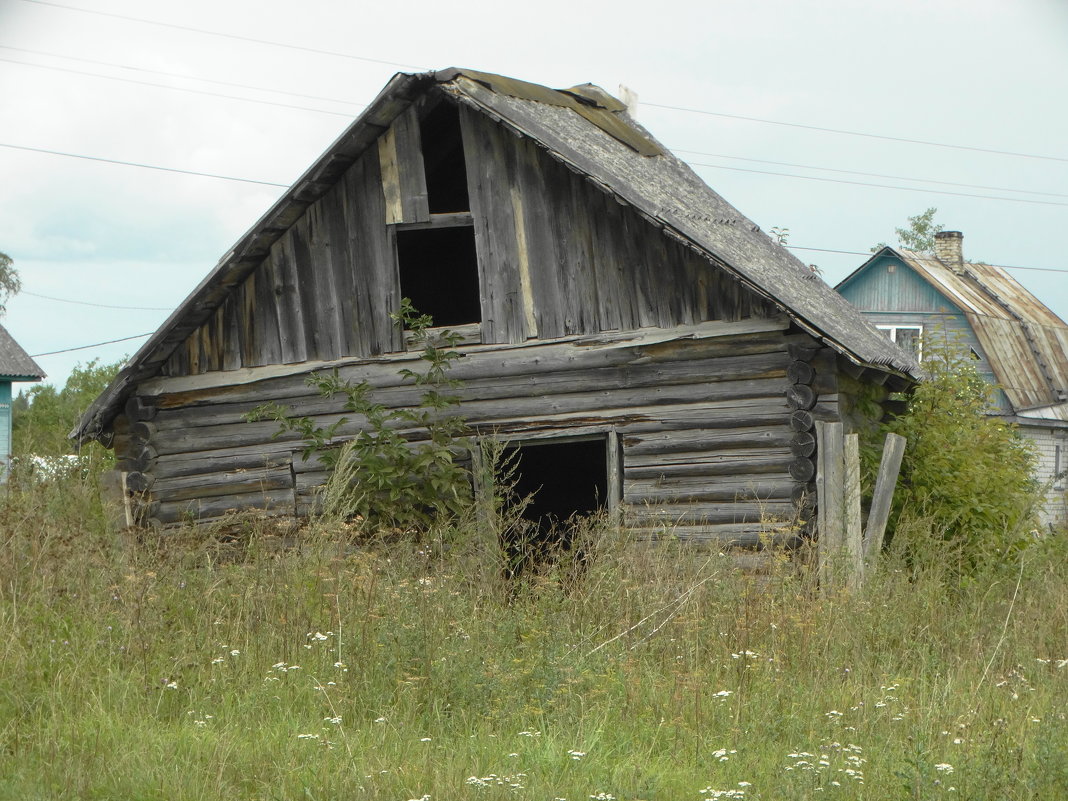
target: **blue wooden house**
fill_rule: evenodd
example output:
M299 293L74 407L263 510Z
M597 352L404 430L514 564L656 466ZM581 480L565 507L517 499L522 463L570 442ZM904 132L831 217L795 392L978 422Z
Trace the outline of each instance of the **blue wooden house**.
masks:
M0 482L6 482L12 454L12 382L39 381L45 377L44 372L10 335L7 330L0 326Z
M1050 525L1068 523L1068 325L1000 267L964 261L961 232L949 231L936 234L935 253L929 254L885 246L835 288L890 338L922 359L924 334L948 334L970 350L980 372L996 385L994 413L1018 425L1019 433L1034 442L1039 458L1038 477L1048 489L1043 520Z

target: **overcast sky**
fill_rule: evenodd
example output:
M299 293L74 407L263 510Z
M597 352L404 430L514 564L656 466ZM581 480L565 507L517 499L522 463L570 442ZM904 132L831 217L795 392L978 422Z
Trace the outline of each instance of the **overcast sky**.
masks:
M657 3L563 2L472 4L307 1L186 0L182 3L120 0L0 0L0 250L12 256L25 286L2 322L32 355L152 332L283 191L281 187L84 160L11 147L42 149L289 186L397 72L465 65L559 88L592 81L615 93L621 83L638 92L640 121L731 203L765 229L787 227L791 246L866 253L878 241L895 242L894 228L931 205L946 229L963 231L966 259L1063 271L1014 270L1012 274L1063 318L1068 318L1068 3L1060 0L701 0ZM96 358L111 362L137 350L144 339L36 358L58 386L76 363ZM865 260L863 255L794 250L834 284ZM812 127L931 142L944 147L824 131Z

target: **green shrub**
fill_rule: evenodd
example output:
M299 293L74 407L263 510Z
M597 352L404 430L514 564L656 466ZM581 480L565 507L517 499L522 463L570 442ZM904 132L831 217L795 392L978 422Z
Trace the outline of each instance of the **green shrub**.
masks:
M466 423L461 417L446 413L458 404L458 398L448 392L459 384L448 377L449 366L460 355L453 349L459 337L451 331L431 332L432 317L418 313L405 297L400 310L392 315L394 322L408 331L426 366L424 373L402 368L399 376L423 388L419 404L413 408L389 408L375 401L367 381L356 384L341 380L337 372L311 375L306 382L325 397L344 396L344 408L362 417L362 427L353 437L340 441L336 432L349 420L346 416L325 428L309 417L290 417L290 409L275 403L260 405L247 416L247 420L276 419L280 425L278 433L297 432L305 439L304 460L316 454L332 471L324 490L322 512L332 517L366 522L371 530L392 529L421 531L470 507L470 481L467 473L455 458L457 451L466 448ZM405 431L425 432L425 439L414 444L404 435Z
M892 531L900 534L905 528L899 525L902 518L922 519L955 557L961 572L971 572L991 560L999 561L1028 542L1038 502L1038 489L1034 476L1034 455L1028 442L999 417L989 415L993 387L979 374L970 355L945 336L924 341L924 366L928 375L910 397L906 412L883 428L908 438L902 466L902 475L895 498Z

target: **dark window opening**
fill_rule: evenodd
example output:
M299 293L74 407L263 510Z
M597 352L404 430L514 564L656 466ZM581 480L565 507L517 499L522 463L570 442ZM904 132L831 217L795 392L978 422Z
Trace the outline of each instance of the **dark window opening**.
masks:
M570 440L523 444L506 449L504 464L514 466L512 502L528 501L522 512L522 524L502 533L502 544L506 561L506 574L513 578L555 556L573 549L577 566L585 559L581 543L575 542L575 525L580 518L598 513L607 506L608 490L607 446L604 437L591 440Z
M397 248L402 296L410 298L415 309L432 317L435 326L455 326L481 322L481 310L477 258L473 228L469 226L447 228L397 231Z
M508 450L517 455L515 495L519 498L532 498L523 513L524 518L546 528L561 524L576 515L588 515L596 513L605 507L608 492L606 443L603 438L592 440L524 444Z
M465 161L458 108L453 104L443 100L422 119L420 128L428 197L429 210L431 214L470 211Z

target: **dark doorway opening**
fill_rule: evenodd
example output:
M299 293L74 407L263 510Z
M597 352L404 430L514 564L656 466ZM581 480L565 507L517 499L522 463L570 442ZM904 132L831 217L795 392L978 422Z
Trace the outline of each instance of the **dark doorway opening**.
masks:
M536 442L509 447L505 451L505 463L515 466L513 477L513 496L517 502L527 501L521 512L521 522L502 534L507 574L513 578L548 559L573 550L577 565L585 559L581 544L576 541L576 527L583 517L595 514L606 508L608 495L608 471L606 438Z
M421 122L420 129L428 197L429 210L431 214L470 211L466 167L458 108L450 102L442 101L427 113Z
M468 226L397 231L397 248L401 290L402 296L410 298L415 309L432 317L435 326L458 326L482 321L477 257L473 227Z

